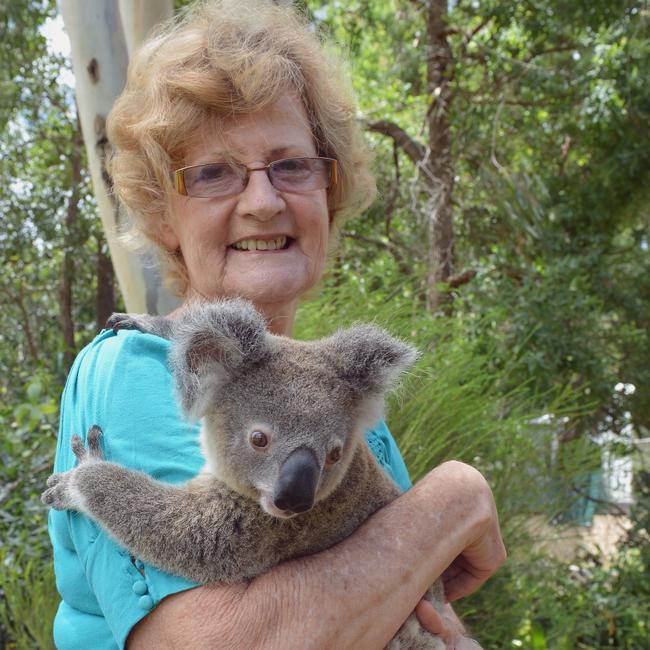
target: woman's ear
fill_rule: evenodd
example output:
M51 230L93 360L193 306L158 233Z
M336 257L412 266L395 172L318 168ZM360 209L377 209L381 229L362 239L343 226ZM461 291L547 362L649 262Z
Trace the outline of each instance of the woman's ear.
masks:
M165 215L158 223L157 228L160 241L167 250L171 253L178 251L180 247L180 241L172 224L171 225L169 215Z

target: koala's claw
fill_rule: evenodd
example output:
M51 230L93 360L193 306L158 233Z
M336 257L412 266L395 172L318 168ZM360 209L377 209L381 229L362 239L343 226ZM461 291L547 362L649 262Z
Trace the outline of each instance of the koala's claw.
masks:
M106 320L106 328L111 329L115 332L121 329L129 330L140 329L140 326L138 320L128 313L119 313L115 312Z
M88 447L91 457L96 457L103 458L100 445L100 440L102 433L101 428L97 425L92 425L87 434Z
M71 437L71 445L73 452L80 463L89 460L103 460L103 455L100 444L100 440L102 433L100 426L94 425L88 430L87 437L87 449L82 438L74 433Z
M62 475L61 473L57 473L50 476L49 476L46 482L47 486L51 488L52 487L54 487L60 482Z
M86 451L83 440L79 435L73 434L71 437L71 448L77 459L80 462L84 460L86 456Z

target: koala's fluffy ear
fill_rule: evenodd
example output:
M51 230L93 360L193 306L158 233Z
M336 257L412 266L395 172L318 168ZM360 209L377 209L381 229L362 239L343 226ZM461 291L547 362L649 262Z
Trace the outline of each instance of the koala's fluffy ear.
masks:
M390 335L382 329L369 325L359 325L336 333L324 341L331 359L341 378L359 391L382 394L392 388L400 374L414 363L419 355L414 347Z
M239 299L208 303L197 303L185 310L174 325L173 345L170 358L183 409L188 416L194 419L202 417L209 399L214 398L214 391L241 365L261 360L268 352L266 340L266 322L247 300Z

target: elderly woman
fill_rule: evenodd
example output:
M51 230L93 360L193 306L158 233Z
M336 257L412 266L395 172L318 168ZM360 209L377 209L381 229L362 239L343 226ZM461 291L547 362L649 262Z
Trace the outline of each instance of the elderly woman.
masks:
M165 279L185 301L240 296L250 299L266 318L271 332L291 336L298 301L322 278L328 252L344 219L360 212L372 199L374 187L355 117L355 108L338 68L301 17L291 9L268 1L225 0L200 4L145 45L131 62L127 87L109 117L109 134L115 150L110 166L116 191L131 217L135 234L157 251ZM61 604L54 624L58 649L161 648L382 648L414 608L427 628L451 638L461 627L451 610L443 621L428 604L418 602L429 585L443 572L450 601L473 591L505 560L491 489L475 469L452 461L433 470L414 487L369 519L354 535L323 553L285 563L245 584L198 586L162 572L128 555L92 522L77 513L52 511L50 525ZM183 420L174 401L166 340L136 331L104 331L80 354L70 374L63 397L56 472L74 466L69 437L97 423L103 428L106 457L169 482L188 481L201 467L196 425ZM379 422L366 439L388 473L405 489L410 485L401 457L385 425ZM456 637L457 647L477 647L472 642Z

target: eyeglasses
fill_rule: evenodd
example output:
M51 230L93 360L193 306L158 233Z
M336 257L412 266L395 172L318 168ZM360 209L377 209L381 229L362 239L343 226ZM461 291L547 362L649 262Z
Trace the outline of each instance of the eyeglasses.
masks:
M337 163L335 159L320 157L302 157L277 160L263 166L251 168L238 163L211 163L184 167L173 172L175 179L177 192L182 195L199 198L211 198L231 196L241 193L247 186L250 173L254 171L265 171L273 188L282 191L300 193L333 187L337 181Z

